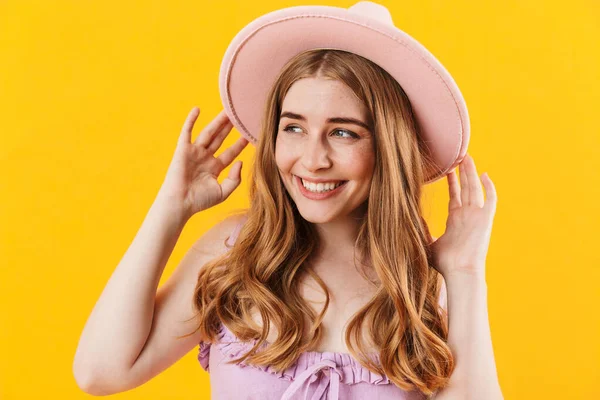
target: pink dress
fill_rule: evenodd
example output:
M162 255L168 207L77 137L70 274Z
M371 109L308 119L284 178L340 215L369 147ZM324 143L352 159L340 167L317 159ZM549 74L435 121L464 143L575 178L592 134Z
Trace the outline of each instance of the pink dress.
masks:
M387 377L376 374L365 368L348 353L309 351L301 354L294 364L282 372L276 372L269 366L257 366L243 362L232 364L225 363L230 359L238 357L247 352L255 342L241 342L226 326L221 325L217 344L200 342L198 360L203 369L210 373L211 400L268 400L275 399L279 400L302 399L311 400L336 399L388 399L401 400L426 399L426 396L416 391L404 391L393 384ZM234 242L242 224L236 227L229 240L230 244ZM440 299L445 301L445 289ZM375 361L379 362L379 357L375 353ZM268 344L264 343L261 348Z

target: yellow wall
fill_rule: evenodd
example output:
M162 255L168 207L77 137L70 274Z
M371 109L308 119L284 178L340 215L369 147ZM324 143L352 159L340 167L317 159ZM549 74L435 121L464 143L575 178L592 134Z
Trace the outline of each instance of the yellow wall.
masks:
M221 110L217 80L222 55L233 36L252 19L280 7L309 4L301 1L171 1L0 1L0 225L1 229L0 310L0 399L83 398L89 396L79 390L70 371L80 332L104 285L136 233L163 180L183 120L194 104L203 109L193 136ZM600 8L598 1L572 0L568 2L526 1L382 1L391 10L395 23L429 48L451 72L465 95L473 124L470 150L480 174L487 171L496 185L499 200L487 266L490 319L499 375L506 399L600 399L600 337L598 236L600 184L600 142L598 129ZM143 386L121 395L122 399L209 399L209 377L196 362L197 348L172 367ZM185 229L166 268L162 282L170 274L192 242L229 210L247 205L247 181L225 203L193 217ZM445 179L427 188L429 203L428 219L436 236L443 232L447 200ZM250 144L241 155L246 173L255 149ZM328 5L349 7L352 1L331 1ZM234 130L223 146L231 145L239 134Z

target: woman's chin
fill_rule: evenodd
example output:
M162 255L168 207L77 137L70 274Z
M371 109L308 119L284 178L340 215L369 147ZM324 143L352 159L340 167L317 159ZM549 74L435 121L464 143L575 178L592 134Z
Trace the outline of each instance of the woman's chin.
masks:
M339 218L340 215L337 211L333 210L328 211L318 207L302 207L302 206L297 208L301 216L307 221L312 223L319 224L331 222Z

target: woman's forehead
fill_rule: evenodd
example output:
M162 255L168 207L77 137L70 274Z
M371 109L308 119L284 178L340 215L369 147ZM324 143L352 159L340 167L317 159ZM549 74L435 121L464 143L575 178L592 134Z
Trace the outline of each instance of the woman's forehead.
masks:
M278 118L287 117L311 122L320 120L324 122L329 119L334 118L346 118L355 119L359 121L365 122L367 118L367 109L357 97L352 90L342 83L338 81L312 78L305 78L296 82L291 86L282 103L282 112Z

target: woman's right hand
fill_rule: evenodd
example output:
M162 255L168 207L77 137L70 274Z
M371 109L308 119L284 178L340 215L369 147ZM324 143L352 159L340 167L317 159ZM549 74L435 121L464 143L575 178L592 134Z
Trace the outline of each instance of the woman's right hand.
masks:
M231 130L233 126L224 110L219 113L201 132L192 144L191 137L192 129L200 111L198 107L194 107L189 113L180 133L175 153L167 172L165 180L160 188L160 194L166 196L169 202L176 202L186 219L197 213L225 201L241 182L241 175L242 161L238 161L231 169L227 176L220 185L217 179L222 171L238 156L248 143L244 137L240 137L234 144L221 153L217 158L213 156Z

